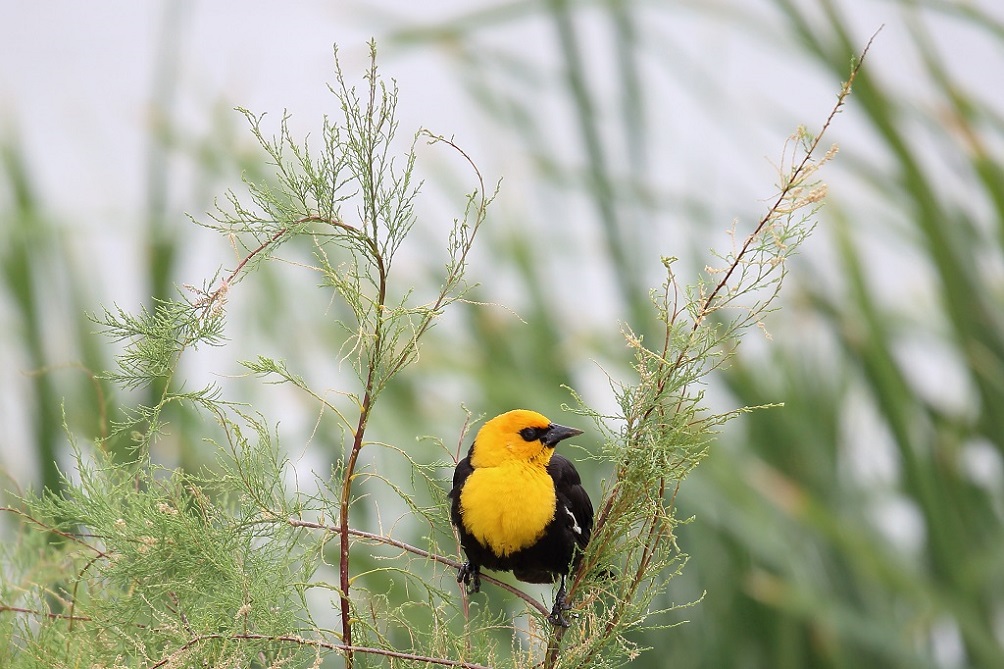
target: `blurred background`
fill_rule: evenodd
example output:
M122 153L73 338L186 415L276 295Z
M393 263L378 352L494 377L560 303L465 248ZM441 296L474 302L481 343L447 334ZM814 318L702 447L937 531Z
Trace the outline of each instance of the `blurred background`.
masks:
M0 26L0 490L59 489L59 468L71 465L61 418L82 441L100 436L121 407L144 401L143 391L126 395L94 380L118 351L84 315L114 303L133 311L238 262L228 240L194 224L245 175L264 179L269 169L235 105L268 115L274 132L285 109L296 135L318 134L323 114L336 115L332 45L337 42L347 78L361 83L369 37L376 37L381 71L399 83L402 150L420 126L456 139L490 182L504 179L471 266L472 302L455 307L425 341L420 362L399 378L377 406L371 435L433 460L445 458L425 434L456 450L467 408L479 416L525 405L562 421L568 383L601 411L614 409L608 379L631 379L620 327L655 332L647 293L664 278L660 256L679 256L678 276L689 284L719 250L745 235L768 206L787 138L799 124L818 130L861 48L881 26L853 95L828 136L841 152L822 174L830 194L815 233L790 266L780 307L708 384L713 409L784 402L731 423L680 492L680 545L691 559L659 605L701 602L655 619L685 625L643 635L639 667L1004 667L1004 170L1004 6L993 0L717 0L664 2L568 1L274 3L193 1L8 4ZM354 377L340 362L339 308L298 263L310 256L304 243L232 291L227 347L196 351L182 365L186 385L218 383L228 395L268 412L305 488L346 446L332 421L306 395L246 376L236 361L262 354L281 359L323 393L353 389ZM418 224L399 264L398 287L438 287L447 231L475 182L453 155L420 145L420 176L426 180ZM198 468L214 457L203 437L212 422L178 408L155 456L169 465ZM357 510L360 526L392 523L403 538L422 536L391 500ZM596 492L609 471L586 460L586 484ZM367 463L390 477L400 461Z

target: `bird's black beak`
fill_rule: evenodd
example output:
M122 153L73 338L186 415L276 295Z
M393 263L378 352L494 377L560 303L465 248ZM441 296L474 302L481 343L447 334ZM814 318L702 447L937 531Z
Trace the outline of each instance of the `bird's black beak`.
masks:
M554 448L560 441L583 433L583 431L578 429L564 426L552 423L541 438L542 443L547 447Z

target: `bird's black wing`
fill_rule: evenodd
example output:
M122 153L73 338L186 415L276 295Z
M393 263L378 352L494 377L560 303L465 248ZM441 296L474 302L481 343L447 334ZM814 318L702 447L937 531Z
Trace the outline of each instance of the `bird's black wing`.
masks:
M451 506L451 521L456 528L461 545L468 559L460 568L457 579L458 583L462 583L467 587L469 592L478 592L480 588L480 566L486 562L487 549L481 546L466 529L462 517L460 499L463 486L469 476L474 472L469 455L459 462L454 472L453 487L449 494L452 501Z
M473 473L474 469L470 462L469 456L461 460L456 466L453 477L453 487L448 496L452 499L451 514L451 518L454 524L459 527L461 525L460 512L460 494L464 483L469 476Z
M593 526L594 512L589 496L582 485L580 476L571 461L560 455L556 454L551 457L547 470L554 483L557 498L556 519L561 519L572 534L580 549L584 549L589 542Z

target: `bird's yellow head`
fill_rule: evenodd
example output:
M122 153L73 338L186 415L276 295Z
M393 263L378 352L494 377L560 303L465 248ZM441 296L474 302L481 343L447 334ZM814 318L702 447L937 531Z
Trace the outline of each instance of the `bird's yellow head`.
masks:
M499 466L508 462L530 461L544 468L550 460L556 445L562 440L583 433L579 430L555 424L539 413L527 410L517 409L502 414L486 422L478 432L471 450L471 464L476 468Z

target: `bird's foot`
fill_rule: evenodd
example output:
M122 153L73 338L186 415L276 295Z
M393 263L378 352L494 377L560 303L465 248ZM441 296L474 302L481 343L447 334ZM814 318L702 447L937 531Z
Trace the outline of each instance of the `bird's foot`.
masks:
M457 582L465 585L469 594L473 594L479 592L481 583L480 578L480 567L468 561L463 564L459 570L457 578Z
M564 615L564 612L568 611L572 608L566 601L565 579L563 575L561 579L561 584L555 598L553 607L548 619L553 625L567 628L571 625Z
M548 619L552 624L559 627L567 628L571 625L564 615L564 612L568 611L572 608L563 599L556 600Z

